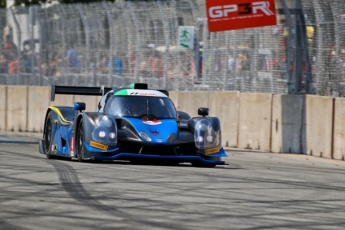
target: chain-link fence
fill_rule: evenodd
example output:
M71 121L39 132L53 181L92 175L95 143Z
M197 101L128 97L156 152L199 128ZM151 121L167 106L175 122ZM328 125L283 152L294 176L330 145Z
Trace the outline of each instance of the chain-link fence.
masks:
M152 88L165 88L169 90L235 90L252 92L293 93L315 92L315 94L345 96L345 5L343 0L297 0L276 0L277 16L277 26L209 33L207 24L205 0L133 1L122 1L118 0L114 3L106 2L82 4L55 5L48 7L33 6L28 8L20 7L12 7L0 15L7 15L7 23L0 39L5 45L0 48L0 84L48 85L53 84L88 86L125 86L132 82L147 82ZM178 49L178 26L195 26L195 49ZM12 42L7 47L6 42Z

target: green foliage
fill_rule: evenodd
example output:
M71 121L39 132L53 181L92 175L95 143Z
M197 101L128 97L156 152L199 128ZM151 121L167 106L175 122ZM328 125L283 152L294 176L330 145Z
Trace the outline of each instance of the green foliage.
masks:
M36 5L40 5L50 3L70 4L77 3L83 3L100 2L104 0L14 0L14 5L17 6L21 5L25 6ZM115 0L105 0L108 1L115 2ZM6 0L1 0L0 1L4 1L6 4Z
M6 6L6 0L0 0L0 8L5 8Z
M104 0L59 0L57 1L62 4L66 4L81 3L88 3L97 2L101 2ZM106 1L115 2L115 0L114 0L108 0Z
M17 6L23 5L24 6L36 5L40 4L44 4L52 2L53 1L47 0L14 0L14 5Z

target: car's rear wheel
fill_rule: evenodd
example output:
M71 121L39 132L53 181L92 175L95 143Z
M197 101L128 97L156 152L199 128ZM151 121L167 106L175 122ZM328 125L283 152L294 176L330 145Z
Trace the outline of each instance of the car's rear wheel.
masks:
M82 119L79 123L77 132L76 137L76 147L78 159L78 161L82 162L84 158L84 132L83 127L83 123Z
M49 112L46 118L46 120L44 130L44 148L45 154L48 159L51 159L56 158L51 154L52 148L52 131L53 127L52 118L51 112Z

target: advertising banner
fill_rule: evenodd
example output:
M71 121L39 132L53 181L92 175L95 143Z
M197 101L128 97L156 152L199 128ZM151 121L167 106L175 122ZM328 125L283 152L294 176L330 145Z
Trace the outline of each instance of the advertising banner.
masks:
M206 8L207 12L209 32L214 32L230 30L258 27L276 25L277 23L277 18L275 4L275 0L258 1L252 0L206 0Z

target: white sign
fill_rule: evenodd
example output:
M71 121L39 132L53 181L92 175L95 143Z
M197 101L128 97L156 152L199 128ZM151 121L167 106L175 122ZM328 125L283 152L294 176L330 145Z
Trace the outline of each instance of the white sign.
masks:
M192 49L194 48L194 35L195 27L193 26L179 26L178 35L178 46L179 48Z

